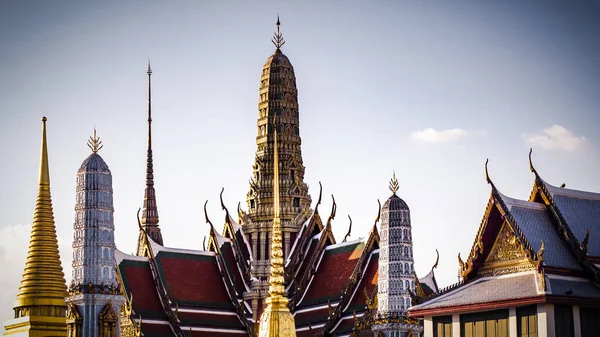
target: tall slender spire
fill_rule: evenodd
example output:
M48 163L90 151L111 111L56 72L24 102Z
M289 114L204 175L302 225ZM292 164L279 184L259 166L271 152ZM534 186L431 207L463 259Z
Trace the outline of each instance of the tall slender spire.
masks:
M39 182L29 247L23 275L14 309L16 319L28 316L38 316L35 321L7 322L6 327L6 333L10 334L25 331L31 336L44 335L66 335L66 325L64 315L66 308L64 299L67 295L67 289L59 254L56 230L51 199L48 157L46 134L46 117L43 117ZM56 313L63 312L62 316ZM44 310L40 310L43 306ZM24 326L23 322L27 322Z
M263 312L261 317L258 337L277 336L287 337L296 335L294 318L287 306L289 300L285 297L284 278L284 264L282 242L282 237L279 200L279 162L278 153L277 126L274 125L274 188L274 217L272 231L271 254L271 268L269 282L269 297L266 299L267 307Z
M159 220L154 185L153 166L152 143L152 138L151 125L152 121L151 112L151 78L152 72L150 63L149 61L147 70L148 80L148 143L147 156L146 179L146 186L144 196L142 218L142 224L149 236L157 243L161 245L163 244L162 235L158 226ZM143 255L143 247L142 240L138 240L138 255ZM142 233L140 233L141 238Z

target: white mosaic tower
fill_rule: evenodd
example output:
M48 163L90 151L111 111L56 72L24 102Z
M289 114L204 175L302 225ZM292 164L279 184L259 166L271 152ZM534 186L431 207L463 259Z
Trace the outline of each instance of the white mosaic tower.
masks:
M72 282L69 288L69 295L66 300L68 308L67 313L68 337L88 336L92 337L107 336L114 337L119 336L118 320L120 308L124 300L117 285L114 255L115 248L114 235L112 176L107 164L97 153L102 146L94 129L94 135L90 140L89 145L93 153L85 159L77 173L77 179L73 250L73 267Z
M406 336L411 329L416 333L414 325L403 323L407 308L412 304L409 289L414 292L414 274L410 210L406 202L397 196L398 182L394 174L390 184L390 190L394 193L384 204L382 209L380 233L381 233L378 282L378 309L376 323L372 329L381 331L384 336Z

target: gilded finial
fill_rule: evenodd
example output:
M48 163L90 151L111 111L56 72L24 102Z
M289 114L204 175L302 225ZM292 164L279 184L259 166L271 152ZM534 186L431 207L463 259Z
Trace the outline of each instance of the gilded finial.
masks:
M542 263L544 259L543 256L545 249L545 244L543 240L541 240L541 244L540 248L536 254L537 260L540 265Z
M378 213L374 223L374 227L379 222L381 214L381 204L379 199L377 200L378 202Z
M462 273L465 269L465 263L462 259L460 255L460 253L458 253L458 260L460 268L461 273L462 275Z
M102 142L98 136L97 135L96 128L94 128L93 134L88 141L88 146L92 151L93 153L97 153L99 150L103 148Z
M322 197L322 185L320 181L319 182L319 197L317 203L315 207L315 214L318 214L318 208L321 203Z
M489 176L488 169L488 165L489 159L486 159L485 166L485 175L486 181L488 184L492 184L491 180Z
M393 192L394 196L397 192L399 188L398 180L397 179L395 175L395 169L393 172L392 180L391 178L389 185L389 189Z
M350 222L347 234L345 236L342 242L346 242L348 237L351 235L352 225L352 220L349 214L348 217Z
M532 148L530 148L528 156L529 161L530 171L536 174L537 174L537 173L533 165L532 160Z
M208 201L209 200L206 200L204 205L204 209L206 224L207 222L210 226L212 231L213 228L213 225L211 221L209 219L207 212L207 206L206 208Z
M272 39L272 42L276 47L278 51L285 43L285 42L282 35L280 31L280 25L279 15L278 15L276 24L277 28L277 30Z

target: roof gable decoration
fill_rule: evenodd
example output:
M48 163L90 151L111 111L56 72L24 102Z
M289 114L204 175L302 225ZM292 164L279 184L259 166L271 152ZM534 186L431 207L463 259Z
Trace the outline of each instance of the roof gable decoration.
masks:
M523 258L526 258L529 263L535 266L540 266L543 262L543 243L540 252L535 252L516 222L509 209L504 202L504 197L497 189L489 176L487 164L489 160L486 160L485 167L485 174L486 180L491 186L491 192L490 199L486 207L482 221L479 228L467 261L463 261L459 253L458 255L459 269L461 276L465 282L474 276L478 274L478 269L483 266L488 262L490 263L494 261L487 261L491 254L495 260L505 260L509 256L516 258L520 254L524 254ZM506 235L501 242L502 248L497 246L499 234L503 228L507 228L503 235ZM492 268L491 273L504 272L509 272L511 269ZM484 241L491 246L486 248ZM495 246L496 250L493 255L491 253ZM487 272L484 267L483 273ZM522 253L517 253L519 249Z
M534 185L529 200L533 202L540 202L548 206L558 225L557 230L568 244L578 261L583 267L593 278L596 282L600 282L600 268L589 260L588 247L590 236L590 231L587 227L586 234L580 243L554 200L551 190L555 190L559 189L545 182L540 176L533 165L531 156L532 149L529 150L529 160L530 170L535 176ZM564 188L564 183L560 188Z
M525 270L534 269L543 262L543 254L545 246L543 241L539 252L532 256L531 252L526 248L521 240L515 233L508 222L509 221L505 221L502 226L489 253L485 259L484 265L477 270L477 274L482 276L487 275L496 275L517 272Z

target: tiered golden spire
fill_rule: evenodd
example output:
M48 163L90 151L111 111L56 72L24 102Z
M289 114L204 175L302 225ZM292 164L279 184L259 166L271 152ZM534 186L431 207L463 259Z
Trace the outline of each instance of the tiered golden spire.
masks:
M59 254L56 230L51 199L47 144L46 139L46 117L43 117L39 182L33 221L27 258L15 306L15 321L9 321L6 326L6 335L20 332L24 332L29 336L66 336L66 305L64 299L67 295L67 289ZM29 317L29 320L18 319L22 317Z
M285 297L284 272L284 262L282 244L282 237L279 198L279 163L278 152L277 127L276 124L273 125L274 133L274 217L272 231L271 254L271 266L269 282L269 297L266 299L267 307L263 312L261 316L258 337L273 337L277 336L286 337L296 336L294 317L287 306L289 300Z

